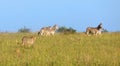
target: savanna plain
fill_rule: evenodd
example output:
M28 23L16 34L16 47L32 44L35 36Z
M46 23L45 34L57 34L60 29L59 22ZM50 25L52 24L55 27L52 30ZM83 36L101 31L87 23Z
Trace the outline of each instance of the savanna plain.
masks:
M83 33L71 34L66 35L62 34L56 34L53 36L38 36L37 33L1 33L0 36L0 66L120 66L120 34L119 32L115 32L113 33L103 33L102 35L94 36L88 36ZM29 36L33 35L36 36L36 40L33 46L29 47L25 47L21 46L21 40L23 36L27 36L25 35Z

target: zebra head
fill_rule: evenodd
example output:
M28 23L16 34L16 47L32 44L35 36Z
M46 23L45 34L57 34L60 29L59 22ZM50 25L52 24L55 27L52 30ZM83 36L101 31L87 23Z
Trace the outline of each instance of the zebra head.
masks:
M98 30L101 30L102 28L102 23L100 23L97 27Z
M57 30L58 28L59 27L55 24L52 28L53 30Z

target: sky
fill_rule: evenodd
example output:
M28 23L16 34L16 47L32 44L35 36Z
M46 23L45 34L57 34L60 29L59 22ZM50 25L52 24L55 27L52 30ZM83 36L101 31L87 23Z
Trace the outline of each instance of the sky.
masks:
M52 26L55 24L56 24L61 27L62 26L69 27L67 28L71 27L79 32L83 32L85 31L87 27L92 26L90 27L95 27L100 23L104 24L103 25L103 28L108 30L109 31L120 31L120 0L1 0L0 3L0 32L5 31L13 32L17 32L18 30L19 29L25 27L31 29L31 31L38 31L43 27L48 26Z

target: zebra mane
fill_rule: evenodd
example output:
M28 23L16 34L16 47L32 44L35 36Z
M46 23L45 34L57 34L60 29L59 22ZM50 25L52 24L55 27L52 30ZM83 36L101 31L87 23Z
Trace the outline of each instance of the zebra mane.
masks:
M97 27L98 30L102 29L102 23L100 23Z

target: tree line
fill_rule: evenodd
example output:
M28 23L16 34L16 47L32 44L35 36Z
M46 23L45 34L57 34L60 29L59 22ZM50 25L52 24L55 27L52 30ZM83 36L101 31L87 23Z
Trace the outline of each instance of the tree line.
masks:
M76 30L71 27L67 28L69 27L62 26L60 27L59 28L56 32L66 34L72 34L76 33L77 30ZM21 33L30 33L32 31L30 29L24 26L23 28L18 29L18 32ZM108 30L107 29L103 29L102 33L103 32L108 32Z

